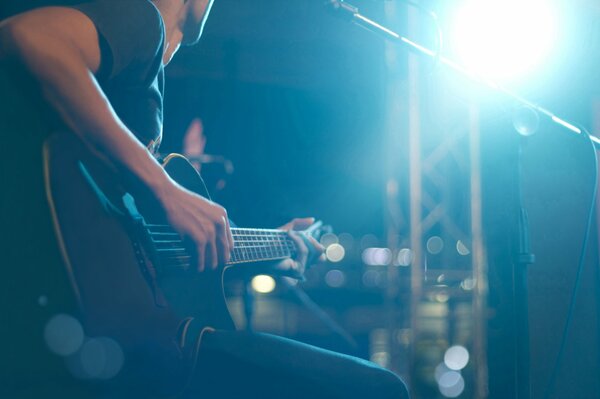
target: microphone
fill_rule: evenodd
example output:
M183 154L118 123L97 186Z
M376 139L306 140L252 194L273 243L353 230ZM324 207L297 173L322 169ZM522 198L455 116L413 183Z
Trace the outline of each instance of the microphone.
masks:
M399 34L360 14L358 8L345 2L342 0L327 0L326 5L332 13L348 22L352 22L359 26L393 41L406 41Z

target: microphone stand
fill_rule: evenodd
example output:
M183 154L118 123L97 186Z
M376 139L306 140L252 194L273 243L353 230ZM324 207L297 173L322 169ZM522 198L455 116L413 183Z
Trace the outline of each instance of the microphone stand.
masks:
M358 8L341 0L327 0L327 6L335 15L381 36L385 39L399 44L416 54L429 58L434 58L437 62L471 80L503 94L522 106L531 109L541 115L562 126L573 133L581 134L582 130L578 128L575 124L569 122L550 111L489 79L476 74L465 67L420 44L400 35L392 30L365 16L359 13ZM600 148L600 138L590 135L589 137L597 148Z
M527 275L528 267L535 262L535 256L531 253L527 212L524 207L522 193L522 162L523 138L519 141L517 188L518 230L518 252L513 273L513 297L517 335L515 339L515 377L516 385L515 389L516 399L529 399L531 395L530 386L530 371L528 303L528 292ZM347 3L342 0L328 0L328 6L337 16L354 23L393 42L398 43L414 53L429 58L434 58L437 62L474 81L503 94L522 106L531 109L541 115L562 126L572 133L582 134L582 130L546 109L499 85L492 81L476 75L466 68L443 56L415 42L360 14L358 8ZM589 135L596 148L600 148L600 139Z

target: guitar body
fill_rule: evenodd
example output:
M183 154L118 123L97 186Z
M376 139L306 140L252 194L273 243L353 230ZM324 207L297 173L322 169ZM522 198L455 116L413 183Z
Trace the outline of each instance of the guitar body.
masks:
M165 222L159 208L148 195L135 202L122 188L119 177L92 153L73 135L53 135L45 143L44 154L46 190L65 264L82 312L82 321L87 337L101 336L113 338L123 347L127 360L147 366L148 370L135 372L139 374L154 375L163 381L180 381L185 372L188 355L182 350L181 329L193 317L194 331L187 333L198 335L204 325L226 330L234 328L222 290L222 272L203 272L161 270L139 227L141 214L146 222L161 224ZM167 159L166 170L179 183L201 195L206 195L201 178L183 157L172 156Z

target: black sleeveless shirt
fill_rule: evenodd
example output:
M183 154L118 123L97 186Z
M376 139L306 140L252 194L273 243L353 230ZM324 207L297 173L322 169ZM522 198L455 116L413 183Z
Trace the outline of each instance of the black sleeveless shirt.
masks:
M98 0L71 7L82 12L92 20L98 32L101 55L101 64L96 76L99 83L119 117L141 142L147 145L158 145L162 136L163 112L164 73L162 61L165 37L163 21L159 12L149 0Z

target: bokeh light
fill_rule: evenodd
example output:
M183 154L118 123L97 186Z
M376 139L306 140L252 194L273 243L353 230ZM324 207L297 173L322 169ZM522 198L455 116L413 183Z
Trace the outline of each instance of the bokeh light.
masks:
M320 243L326 248L330 246L330 245L337 244L339 241L338 236L332 233L325 233L320 239Z
M470 291L474 289L476 284L476 280L473 278L466 278L461 282L460 287L465 291Z
M391 360L391 356L388 352L382 351L380 352L376 352L371 355L370 360L375 363L381 366L382 367L389 367L390 362Z
M464 347L459 345L455 345L447 349L444 355L444 362L447 367L452 370L461 370L468 364L469 358L469 354L468 350Z
M45 326L44 333L44 340L49 349L54 353L61 356L68 356L78 351L84 340L84 332L81 324L75 317L65 314L57 314L50 319Z
M360 243L360 248L363 250L370 247L374 247L378 245L379 244L379 240L378 239L375 235L371 234L366 234L361 238Z
M346 281L346 277L344 273L341 270L333 269L327 272L325 276L325 281L327 285L334 288L338 288L344 285Z
M413 257L412 251L411 250L407 248L402 248L404 249L400 249L397 255L397 264L400 266L406 267L411 265Z
M121 346L115 341L109 338L103 337L87 339L79 351L74 355L67 359L67 366L72 375L80 379L87 379L106 380L114 378L122 369L124 362L124 355Z
M530 107L522 106L514 110L513 115L513 126L517 132L523 136L531 136L537 132L539 128L540 123L540 119L537 111L536 111Z
M381 266L390 265L392 258L392 254L390 248L366 248L362 254L362 258L363 262L367 265L374 266Z
M462 376L459 372L455 371L447 371L441 375L438 381L438 387L442 395L446 397L453 398L458 397L464 390L465 384L464 380Z
M325 253L328 261L336 263L343 260L345 256L345 250L343 246L337 243L335 243L328 246Z
M353 236L351 234L347 233L343 233L339 235L339 244L343 246L346 250L352 250L355 244L355 240Z
M384 274L379 270L366 270L362 277L362 281L365 287L372 288L381 287L384 282Z
M270 276L264 275L256 275L251 281L251 286L253 290L259 293L266 294L273 292L276 287L276 283L274 279Z
M456 249L459 254L463 256L466 256L470 254L470 251L466 245L460 240L458 240L456 245Z
M437 236L433 236L428 239L426 245L427 251L432 254L438 254L442 251L444 247L444 243L441 237Z

